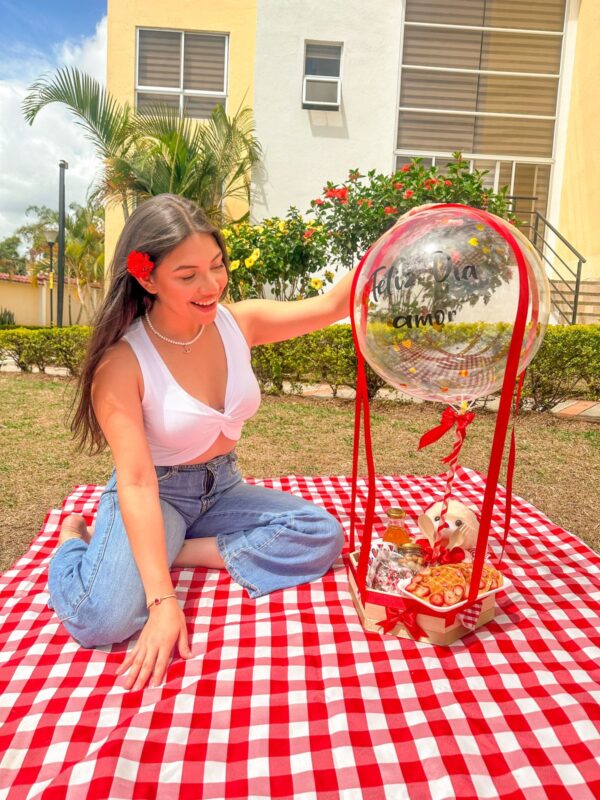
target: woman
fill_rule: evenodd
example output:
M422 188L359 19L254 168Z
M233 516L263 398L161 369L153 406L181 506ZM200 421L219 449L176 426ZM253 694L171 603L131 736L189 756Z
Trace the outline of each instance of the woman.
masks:
M128 219L116 247L110 289L99 312L81 374L72 427L82 446L110 447L116 467L100 499L94 535L90 537L82 517L71 514L61 529L58 548L49 567L50 603L71 635L86 648L117 643L142 629L136 644L118 669L118 675L127 671L126 687L137 689L162 682L175 644L182 658L191 658L184 616L175 596L169 568L201 566L224 569L254 597L316 579L329 569L341 551L344 536L339 522L321 508L292 495L243 483L234 450L244 422L258 410L261 394L250 364L250 347L300 336L347 316L352 274L347 275L326 294L290 304L260 299L221 305L228 286L227 255L222 237L193 203L173 195L161 195L142 203Z

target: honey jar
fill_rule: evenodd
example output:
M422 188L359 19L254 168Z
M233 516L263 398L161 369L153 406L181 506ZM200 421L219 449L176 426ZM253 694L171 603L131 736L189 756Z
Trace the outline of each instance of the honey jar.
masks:
M404 526L402 521L406 515L403 509L399 507L392 507L387 509L386 513L388 517L388 522L387 527L383 535L383 541L393 544L398 548L407 544L412 544L412 540L410 535Z

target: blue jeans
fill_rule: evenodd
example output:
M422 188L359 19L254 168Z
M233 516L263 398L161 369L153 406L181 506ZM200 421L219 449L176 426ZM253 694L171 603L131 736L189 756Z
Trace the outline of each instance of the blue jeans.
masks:
M252 598L319 578L329 569L341 551L344 537L339 521L321 508L291 494L243 483L234 452L202 464L156 468L169 564L173 563L186 538L216 537L218 549L233 580L245 588ZM57 550L49 565L49 603L71 635L86 648L121 642L143 627L147 619L146 594L130 547L118 503L114 471L99 501L95 530L89 545L77 538L68 539Z

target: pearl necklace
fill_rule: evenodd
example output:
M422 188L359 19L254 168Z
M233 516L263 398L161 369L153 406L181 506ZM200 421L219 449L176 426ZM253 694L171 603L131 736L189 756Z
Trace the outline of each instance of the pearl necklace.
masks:
M183 347L185 353L191 353L191 346L198 340L205 330L206 326L203 324L200 330L193 339L187 342L182 342L171 339L158 332L154 327L149 317L148 310L145 313L145 318L152 332L159 338L171 344Z

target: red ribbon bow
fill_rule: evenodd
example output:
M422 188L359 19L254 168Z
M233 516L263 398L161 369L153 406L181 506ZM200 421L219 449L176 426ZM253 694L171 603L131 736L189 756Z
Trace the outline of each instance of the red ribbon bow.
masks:
M402 624L410 634L413 639L417 640L427 635L425 633L416 622L417 613L405 607L403 608L388 608L386 618L376 624L382 628L383 632L388 633L392 631L398 624Z
M423 551L424 562L428 565L433 563L442 564L458 563L465 560L466 554L462 548L456 547L449 549L439 542L432 547L427 539L420 539L415 542Z
M451 463L457 458L465 438L467 426L473 421L475 414L472 412L459 413L450 407L446 407L442 414L440 424L426 432L420 439L418 449L421 449L433 443L442 437L456 425L457 429L457 437L452 451L449 455L442 459L442 463Z

